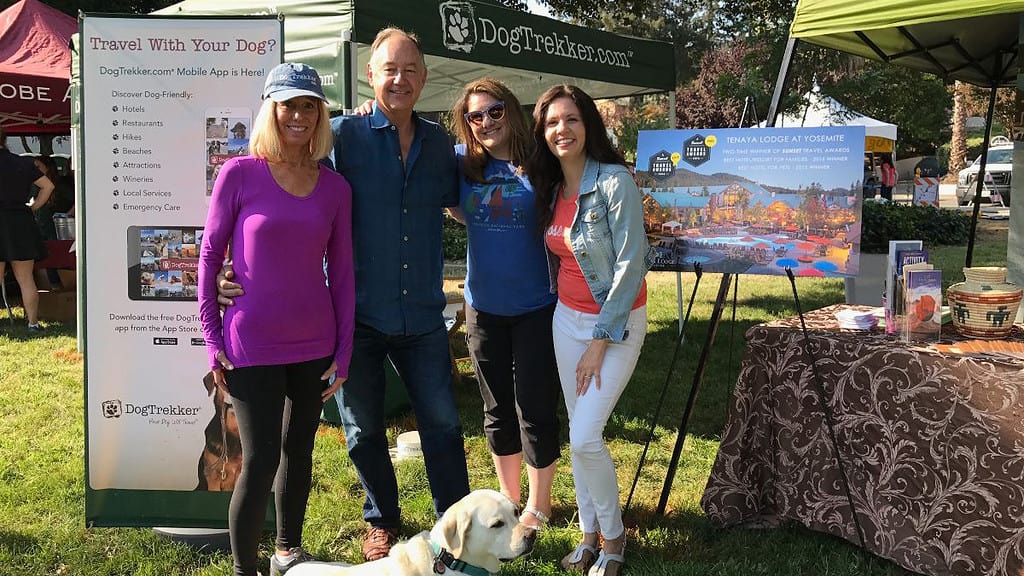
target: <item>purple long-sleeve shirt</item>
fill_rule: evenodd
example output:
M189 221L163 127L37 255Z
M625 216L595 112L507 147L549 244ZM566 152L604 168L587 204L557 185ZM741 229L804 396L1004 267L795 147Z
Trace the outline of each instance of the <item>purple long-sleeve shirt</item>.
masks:
M355 305L351 226L352 197L349 183L340 175L321 165L317 184L307 197L296 197L283 190L273 178L266 160L241 156L224 163L215 184L204 231L199 264L199 292L200 316L211 368L219 367L215 355L222 349L234 366L275 365L300 362L332 356L338 365L337 376L347 378L352 349ZM216 277L222 266L230 243L235 276L245 288L245 294L234 299L235 304L226 309L222 320L217 302ZM327 283L322 261L327 260Z

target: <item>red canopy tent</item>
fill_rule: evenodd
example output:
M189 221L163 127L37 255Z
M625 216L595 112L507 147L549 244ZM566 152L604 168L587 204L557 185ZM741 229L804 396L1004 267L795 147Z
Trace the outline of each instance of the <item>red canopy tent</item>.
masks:
M70 132L70 104L69 83L71 59L68 41L78 28L77 20L36 0L21 0L0 13L0 122L6 134L66 134Z

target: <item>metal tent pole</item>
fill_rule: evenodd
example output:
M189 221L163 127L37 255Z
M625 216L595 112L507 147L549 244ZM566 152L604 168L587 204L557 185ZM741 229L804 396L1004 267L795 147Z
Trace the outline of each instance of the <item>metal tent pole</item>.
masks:
M966 256L965 267L971 267L972 263L977 224L979 216L982 193L986 171L987 159L994 113L994 107L997 93L998 85L994 83L991 89L988 105L982 151L976 183L976 189L974 197Z

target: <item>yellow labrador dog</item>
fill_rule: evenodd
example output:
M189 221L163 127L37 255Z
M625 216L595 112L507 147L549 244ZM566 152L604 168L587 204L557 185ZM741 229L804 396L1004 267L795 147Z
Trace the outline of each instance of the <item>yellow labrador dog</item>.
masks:
M514 503L499 492L492 490L476 490L452 505L429 532L425 531L406 541L397 543L387 557L371 562L353 566L315 562L308 562L296 565L287 572L287 576L434 576L440 574L451 576L465 574L472 576L483 576L499 572L500 562L523 556L531 551L536 537L536 530L519 522Z

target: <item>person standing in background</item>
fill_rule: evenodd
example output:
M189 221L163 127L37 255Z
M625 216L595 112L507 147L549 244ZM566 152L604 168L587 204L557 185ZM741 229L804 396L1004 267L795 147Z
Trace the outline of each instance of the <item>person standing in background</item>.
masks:
M552 316L557 298L551 290L546 252L537 221L536 195L522 167L535 146L529 123L518 99L504 84L492 78L482 78L468 83L452 109L453 130L461 143L456 148L459 169L460 203L452 215L467 226L466 337L484 404L484 428L502 493L519 504L521 496L521 467L525 458L529 488L521 522L536 529L545 525L551 512L551 490L559 456L558 388L551 328Z
M896 185L897 179L897 173L892 163L891 156L886 156L883 159L880 169L880 195L888 201L892 201L893 190Z
M331 151L332 139L326 102L318 72L305 64L283 63L271 70L265 83L262 106L253 126L250 156L234 157L224 164L214 185L200 255L198 294L202 327L215 384L232 398L242 445L242 470L232 494L228 520L235 576L255 576L258 546L269 493L274 489L277 518L276 550L270 561L270 576L278 576L311 557L301 548L303 527L312 478L312 453L323 404L347 380L352 352L355 297L352 252L352 193L344 177L317 163ZM235 271L249 290L224 312L222 321L217 300L217 277L230 244Z
M45 155L33 158L35 166L54 184L54 189L47 203L35 213L36 222L45 241L60 239L54 218L58 214L69 217L73 217L74 207L74 186L70 178L66 176L61 176L53 157ZM51 287L60 287L60 278L56 269L46 268L47 279Z
M591 97L577 87L558 84L545 92L534 107L535 150L527 164L527 172L535 189L547 246L553 257L551 274L557 283L558 300L553 321L554 345L558 370L569 419L570 449L582 539L579 545L561 560L564 569L585 571L589 576L619 576L624 563L625 531L621 516L616 469L603 437L604 428L635 367L647 330L645 274L649 267L651 252L645 233L641 195L621 155L610 142L605 125ZM599 537L603 537L600 554L596 553Z
M11 262L12 270L19 286L28 329L31 333L44 330L38 321L38 289L33 276L34 261L46 258L46 248L33 214L46 205L54 189L52 181L36 167L32 159L18 156L7 149L6 136L0 127L0 175L3 179L3 184L0 188L0 283L6 275L6 262ZM32 198L33 184L39 190Z

